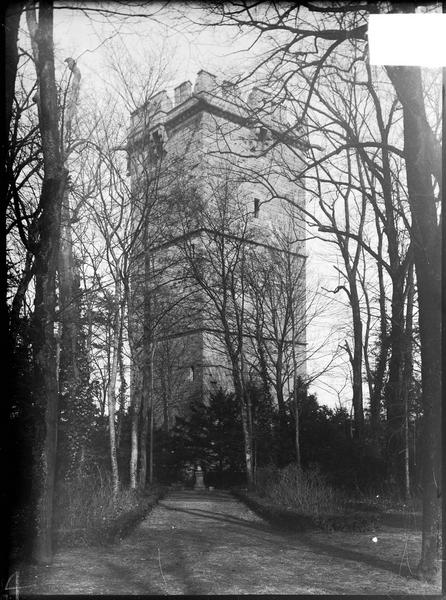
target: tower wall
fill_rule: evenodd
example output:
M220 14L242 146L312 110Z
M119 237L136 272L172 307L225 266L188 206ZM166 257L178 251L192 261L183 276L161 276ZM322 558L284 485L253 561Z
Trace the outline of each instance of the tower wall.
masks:
M148 270L143 241L139 244L139 256L134 258L134 274L132 278L132 316L135 331L134 356L142 354L143 298L149 278L153 290L165 300L160 305L176 304L156 329L155 374L155 419L158 424L167 421L172 426L174 414L181 414L190 398L204 399L214 390L232 388L231 368L217 321L209 317L208 300L196 285L185 257L209 247L209 228L221 218L223 200L229 203L235 216L232 225L235 231L249 223L249 247L258 254L271 252L277 245L277 240L288 231L291 221L289 199L302 206L305 201L304 192L284 175L283 159L299 168L296 153L277 141L284 136L281 110L263 118L268 127L253 122L252 115L261 109L266 97L263 91L255 88L244 102L229 84L218 85L214 76L201 70L194 87L188 81L175 89L173 102L164 91L132 114L128 148L132 188L140 194L138 218L146 211L147 226L142 236L150 250L151 266ZM301 220L299 239L293 244L292 252L304 262L305 248L305 227ZM304 376L305 338L301 335L299 348ZM271 189L277 192L272 198Z

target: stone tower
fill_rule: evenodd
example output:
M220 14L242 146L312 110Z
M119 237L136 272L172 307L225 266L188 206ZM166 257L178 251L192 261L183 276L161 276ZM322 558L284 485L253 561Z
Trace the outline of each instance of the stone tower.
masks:
M246 257L277 251L279 238L288 232L293 221L294 237L288 249L301 264L300 280L305 289L305 228L300 213L290 207L305 205L304 191L283 174L292 166L296 173L306 146L305 135L297 144L280 106L271 109L268 94L255 87L243 101L236 87L205 71L199 71L194 87L188 80L175 88L172 100L164 90L132 114L128 141L129 167L134 202L135 228L141 233L133 252L132 302L129 316L132 352L134 392L140 388L144 369L142 364L150 359L155 421L168 427L193 397L205 400L211 391L221 387L227 390L232 388L231 370L217 313L212 302L212 283L207 295L196 278L204 275L200 269L217 269L209 256L216 230L237 248L249 248ZM305 333L301 329L296 344L300 359L300 375L305 373ZM305 311L305 297L303 293L300 308L301 318Z

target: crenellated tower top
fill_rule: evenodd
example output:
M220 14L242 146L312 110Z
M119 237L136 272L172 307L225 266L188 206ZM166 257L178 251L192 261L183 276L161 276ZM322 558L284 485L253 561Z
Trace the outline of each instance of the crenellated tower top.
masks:
M177 122L202 110L224 117L230 121L251 129L262 127L266 129L272 137L292 145L299 146L305 151L308 147L308 142L301 125L291 126L286 109L281 105L275 105L268 91L255 85L248 93L242 94L238 85L226 80L219 80L216 75L200 69L194 85L188 80L175 87L170 95L166 90L160 91L147 102L132 113L129 134L129 146L137 145L153 135L164 140L168 138L169 131Z

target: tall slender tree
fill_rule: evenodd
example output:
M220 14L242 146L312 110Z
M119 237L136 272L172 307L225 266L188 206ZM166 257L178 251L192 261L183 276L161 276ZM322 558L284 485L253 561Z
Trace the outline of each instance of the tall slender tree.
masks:
M39 4L37 19L34 5L27 7L27 16L34 52L38 85L38 108L44 168L44 174L40 197L40 214L38 222L38 248L35 258L35 289L34 312L32 319L32 339L34 370L33 397L39 412L36 424L36 452L35 477L37 498L35 559L42 563L52 562L52 522L56 451L58 408L58 378L56 358L56 343L54 331L56 300L56 277L60 239L61 210L67 175L63 167L59 122L59 113L54 63L53 22L53 2L44 1Z

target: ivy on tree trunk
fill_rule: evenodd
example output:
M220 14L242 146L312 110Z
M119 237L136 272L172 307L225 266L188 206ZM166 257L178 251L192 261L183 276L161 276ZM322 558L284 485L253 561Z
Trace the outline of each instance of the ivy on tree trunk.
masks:
M34 557L37 562L46 563L52 561L52 522L57 436L58 402L58 378L56 358L56 342L54 329L56 300L56 275L59 251L61 212L62 200L66 183L66 175L62 162L58 116L57 91L55 79L53 32L53 3L45 1L39 4L39 20L34 30L35 36L33 41L37 49L36 64L39 93L38 106L44 168L44 176L40 197L40 216L38 222L38 247L35 258L35 291L34 312L32 320L32 334L34 381L33 393L38 415L36 421L34 480L37 498L36 515L36 538L34 548Z

